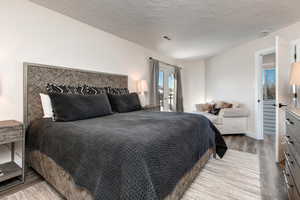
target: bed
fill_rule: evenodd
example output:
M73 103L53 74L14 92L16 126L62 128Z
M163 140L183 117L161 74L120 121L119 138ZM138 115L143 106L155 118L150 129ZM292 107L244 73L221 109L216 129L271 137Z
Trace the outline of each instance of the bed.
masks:
M26 149L26 158L28 165L40 174L50 184L67 199L76 200L86 199L107 200L137 200L141 199L150 200L179 200L210 157L216 153L221 157L225 154L227 147L219 132L209 120L204 116L185 113L150 112L145 110L127 113L118 113L107 116L69 122L54 122L50 119L43 119L39 93L45 93L45 87L46 83L67 84L71 85L78 84L86 84L101 87L127 88L128 76L111 74L34 64L24 63L24 120L27 128Z

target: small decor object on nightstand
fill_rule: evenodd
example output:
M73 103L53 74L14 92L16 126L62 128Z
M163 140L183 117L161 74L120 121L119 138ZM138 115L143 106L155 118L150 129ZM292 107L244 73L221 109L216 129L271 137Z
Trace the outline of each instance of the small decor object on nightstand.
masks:
M11 153L11 161L4 163L0 164L0 192L17 185L23 183L24 183L24 177L25 155L25 135L23 129L23 124L19 122L11 120L9 121L0 121L0 145L10 145ZM15 161L15 142L21 142L22 146L22 154L19 156L22 156L22 166L19 166Z

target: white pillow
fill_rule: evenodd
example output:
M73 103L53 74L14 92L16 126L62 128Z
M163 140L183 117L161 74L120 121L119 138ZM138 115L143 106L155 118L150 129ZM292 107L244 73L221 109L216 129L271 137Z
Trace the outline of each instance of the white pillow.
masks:
M48 96L50 95L40 93L41 101L44 114L43 118L53 118L53 111L50 97Z

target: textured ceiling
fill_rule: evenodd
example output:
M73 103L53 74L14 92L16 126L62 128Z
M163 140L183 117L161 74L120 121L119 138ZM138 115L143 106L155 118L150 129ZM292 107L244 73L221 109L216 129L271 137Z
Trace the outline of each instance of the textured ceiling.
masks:
M208 57L220 52L224 49L261 36L260 32L267 29L273 31L293 23L300 19L300 0L29 0L43 6L74 18L103 30L151 49L155 50L172 57L180 59L187 58L199 58ZM166 35L173 39L168 41L161 38Z

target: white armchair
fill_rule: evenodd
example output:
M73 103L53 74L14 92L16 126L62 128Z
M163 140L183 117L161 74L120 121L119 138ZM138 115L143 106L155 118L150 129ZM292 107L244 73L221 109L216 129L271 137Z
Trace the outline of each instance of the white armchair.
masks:
M217 128L218 128L222 135L231 134L243 134L247 133L248 129L248 111L244 106L234 103L236 104L232 104L232 108L221 108L221 109L218 115L216 115L209 113L207 109L206 109L209 104L196 104L196 111L193 113L201 114L205 116L212 121Z

